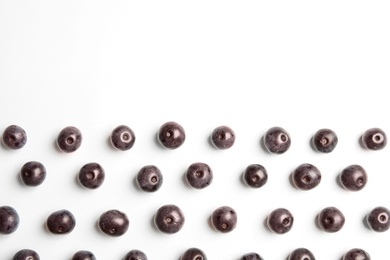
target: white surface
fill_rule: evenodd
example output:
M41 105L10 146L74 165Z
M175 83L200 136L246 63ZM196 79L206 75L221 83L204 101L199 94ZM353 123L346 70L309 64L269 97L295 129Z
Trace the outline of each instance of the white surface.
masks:
M14 253L21 248L33 248L45 259L69 259L79 249L89 249L101 260L121 259L130 249L141 249L152 259L177 260L185 249L194 246L204 249L210 259L239 259L245 252L256 251L266 259L285 259L292 249L303 246L311 249L318 259L340 259L343 253L353 247L363 247L375 259L386 259L388 251L383 241L389 241L390 233L377 234L367 229L361 221L368 211L379 204L390 208L388 162L390 148L375 152L364 151L358 144L358 138L368 127L380 127L390 134L388 94L384 92L389 85L390 57L390 1L70 1L2 1L0 8L0 130L11 124L18 124L28 132L28 143L23 149L16 151L0 148L0 205L12 205L19 213L21 220L18 230L10 236L0 236L0 259L11 259ZM176 203L186 214L186 223L179 233L172 235L159 234L152 224L153 214L165 203ZM131 223L127 234L118 238L104 236L96 228L96 221L102 212L114 207L127 213ZM278 156L268 155L258 144L266 129L276 125L286 128L292 136L292 147L286 154ZM314 190L307 192L298 191L290 185L288 178L292 170L303 162L313 163L322 171L322 183ZM154 139L159 126L169 120L177 121L185 128L188 138L182 147L174 151L162 150ZM356 193L346 192L337 185L336 178L341 170L352 163L362 164L369 173L369 182L365 189ZM203 161L211 165L215 175L212 185L204 190L192 190L185 185L182 178L187 166L196 161ZM141 193L134 184L134 178L139 168L147 164L156 164L164 173L164 184L156 194ZM43 226L49 213L65 207L76 215L77 226L71 234L63 236L50 235ZM340 232L333 234L324 233L315 226L314 218L321 209L328 206L338 206L346 215L346 224ZM230 234L220 234L209 228L208 219L213 210L222 205L232 206L238 213L238 227ZM90 161L99 162L106 170L106 180L100 189L92 191L81 188L75 178L80 167ZM276 207L287 207L295 216L294 228L284 236L270 233L264 225L267 214ZM73 154L62 154L55 149L54 142L59 131L68 124L81 128L84 138L81 148ZM34 188L23 187L18 178L19 168L29 160L40 160L48 170L47 178L41 186ZM333 153L326 155L315 153L309 146L310 137L322 127L332 128L339 135L339 145ZM134 148L127 152L114 151L108 144L108 137L112 129L120 124L128 124L135 132L137 139ZM245 187L240 180L241 171L250 163L262 163L269 172L269 182L262 188L256 191ZM213 128L223 124L231 126L237 134L236 143L231 150L217 151L208 144L208 137Z

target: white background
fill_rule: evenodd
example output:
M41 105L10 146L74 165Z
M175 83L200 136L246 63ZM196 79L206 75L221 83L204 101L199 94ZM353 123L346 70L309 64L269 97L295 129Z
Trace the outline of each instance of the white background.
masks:
M177 260L188 247L196 246L204 250L209 259L238 260L245 252L256 251L266 259L285 259L295 247L308 247L320 260L338 259L352 247L363 247L375 259L387 258L390 233L376 233L364 227L363 218L372 208L380 205L390 207L389 147L377 152L364 151L357 142L362 133L370 127L379 127L390 133L388 86L390 82L390 1L220 1L212 0L202 1L0 1L0 130L17 123L28 133L27 145L20 150L14 151L0 147L0 205L11 205L18 211L21 221L18 230L10 235L0 235L0 259L10 260L15 252L23 248L35 249L43 259L70 259L76 250L85 249L92 251L99 260L121 259L130 249L141 249L152 259ZM185 225L179 233L168 235L157 232L152 223L154 214L160 206L169 203L180 206L186 215ZM113 208L125 211L131 221L129 231L121 237L114 238L103 235L96 229L96 222L101 213ZM289 182L289 175L295 167L304 162L315 164L322 171L322 182L315 190L305 192L296 190ZM265 132L271 126L281 126L288 130L293 140L289 152L279 156L266 153L258 143ZM160 125L171 120L178 122L186 129L187 138L183 146L173 151L161 149L155 138ZM365 189L357 193L344 191L335 180L344 167L356 163L361 165L368 171L369 181ZM187 166L196 161L207 162L215 172L212 185L203 190L191 190L182 179ZM164 185L154 194L142 193L133 182L138 169L147 164L156 164L164 175ZM44 227L47 216L58 209L67 209L73 212L78 221L73 233L62 236L49 234ZM326 206L337 206L346 216L346 224L339 233L329 234L317 229L314 220L319 211ZM207 222L213 210L222 205L232 206L238 213L238 227L229 234L216 233ZM82 188L76 181L77 172L86 162L99 162L106 171L106 180L99 189L91 191ZM286 207L295 215L293 230L283 235L273 234L263 225L268 213L278 207ZM67 125L74 125L82 131L84 139L81 148L73 154L59 153L54 144L59 131ZM333 153L324 155L314 152L309 145L310 138L319 128L332 128L339 135L339 144ZM31 160L41 161L48 171L46 180L41 186L34 188L24 186L19 179L19 170L24 163ZM113 150L107 141L111 130L119 124L127 124L134 130L137 138L132 150L125 152ZM269 181L262 189L254 190L246 187L240 180L241 173L250 163L260 163L268 169ZM223 124L232 127L238 137L231 150L219 151L210 146L208 138L214 128Z

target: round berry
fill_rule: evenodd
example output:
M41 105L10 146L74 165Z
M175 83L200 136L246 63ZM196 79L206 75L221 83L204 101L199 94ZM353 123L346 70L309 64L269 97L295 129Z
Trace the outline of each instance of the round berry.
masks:
M54 212L50 214L46 222L47 229L52 233L55 234L67 234L71 232L75 228L76 224L76 220L74 216L70 211L63 209L64 210L59 210Z
M158 132L158 139L161 145L164 147L168 149L176 149L180 147L184 142L186 137L184 129L182 126L175 122L170 121L166 123L161 126Z
M237 222L237 215L236 211L232 208L228 206L224 206L217 208L212 214L211 219L211 223L215 230L216 230L223 233L227 233L232 231L236 228Z
M10 149L15 150L22 148L26 143L27 141L27 135L24 129L16 125L10 125L4 130L2 139L5 146Z
M377 232L383 232L387 231L390 227L390 210L384 207L376 207L368 214L366 218L368 226L373 230Z
M212 131L211 137L211 141L213 145L217 148L222 150L231 148L233 145L235 141L235 135L234 131L230 128L226 126L220 126L216 128Z
M163 233L169 234L173 234L176 233L181 230L185 222L185 217L182 211L178 206L170 204L163 206L159 208L155 215L154 220L157 229Z
M97 163L88 163L83 166L80 170L78 174L78 179L81 185L89 189L95 189L99 187L103 184L105 177L105 172L101 165Z
M16 231L19 225L20 220L17 211L13 208L9 206L4 206L0 207L0 234L10 234Z
M26 163L22 166L20 173L20 176L23 183L28 186L34 186L34 187L39 185L42 184L46 177L46 170L43 164L39 162L35 161L31 161Z
M280 127L271 127L266 133L263 138L263 142L265 147L267 151L273 154L281 154L286 152L289 148L291 144L291 140L290 136L286 130Z
M342 186L346 189L350 191L358 191L362 189L366 186L368 177L367 178L367 174L365 170L362 166L358 165L351 165L343 169L339 176L339 179Z
M317 219L319 227L320 227L323 231L331 233L337 232L342 229L345 223L345 218L343 214L340 210L335 207L327 207L322 210L319 214Z
M267 183L268 179L268 175L266 169L262 165L258 164L252 164L248 166L247 167L243 173L243 180L246 185L252 188L259 188L263 186Z
M301 190L310 190L316 187L320 184L321 178L321 174L318 168L311 164L305 163L300 165L293 171L292 176L292 180L295 187Z
M338 142L338 138L335 132L329 129L319 129L315 134L312 139L312 144L316 151L323 153L328 153L332 152L335 148Z
M273 232L277 234L282 234L286 233L291 230L292 226L293 226L294 218L291 212L284 208L280 208L276 209L270 213L267 219L267 225L269 229Z
M126 255L123 260L148 260L148 259L145 253L139 250L135 249L130 251L129 251Z
M192 187L196 189L201 189L206 187L210 185L213 179L213 173L211 169L208 164L197 162L199 163L194 163L189 166L186 172L185 176L188 184Z
M207 260L207 256L206 255L201 249L197 248L190 248L186 250L181 257L180 260Z
M72 260L96 260L96 258L92 252L84 250L82 250L77 252L73 255Z
M371 258L369 254L365 251L359 248L355 248L350 250L343 256L342 260L371 260Z
M136 138L134 133L132 129L125 125L120 125L115 128L112 132L110 138L111 143L113 147L119 150L124 151L128 150L132 148L135 142Z
M311 251L305 248L298 248L294 250L290 253L290 254L287 260L315 260L315 257Z
M110 236L117 237L124 235L127 231L130 223L128 218L126 214L118 210L109 210L101 214L100 218L98 220L98 225L100 230L104 233Z
M380 150L384 148L386 146L387 142L387 138L385 132L379 128L372 128L367 130L366 130L362 136L361 141L364 148L371 150Z
M58 136L57 141L57 145L60 150L64 152L69 153L76 151L81 145L82 141L82 135L79 129L75 127L71 126L68 126L61 130L61 131Z
M239 260L264 260L260 255L254 252L250 252L252 253L248 253L242 256L243 257Z
M40 260L40 257L36 251L29 249L21 249L23 250L19 250L13 257L12 260Z
M139 187L142 191L149 192L154 192L158 190L162 186L163 182L163 176L159 168L153 165L148 165L143 167L142 167L139 171L136 178L136 181Z

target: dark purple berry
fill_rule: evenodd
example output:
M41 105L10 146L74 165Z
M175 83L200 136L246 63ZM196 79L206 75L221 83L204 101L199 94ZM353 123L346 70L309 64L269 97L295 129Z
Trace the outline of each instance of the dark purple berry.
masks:
M125 125L120 125L113 130L110 137L110 140L113 147L119 150L124 151L128 150L132 148L135 142L136 138L134 133L132 129Z
M315 260L315 257L311 251L305 248L298 248L294 250L290 253L290 254L287 260Z
M21 179L24 184L28 186L37 186L41 184L42 184L46 177L46 170L43 164L39 162L35 161L31 161L26 163L22 166L20 173Z
M60 150L64 152L69 153L76 151L80 146L82 141L82 135L79 129L75 127L71 126L68 126L61 130L61 131L58 136L57 141L57 145Z
M211 137L211 141L213 145L217 148L222 150L231 148L233 145L235 141L235 135L234 131L230 128L226 126L220 126L216 128L212 131Z
M236 228L237 222L237 214L235 210L228 206L224 206L217 208L212 214L211 219L211 223L215 230L220 231L218 232L227 233L232 231Z
M351 165L342 170L342 171L339 177L340 182L343 187L348 190L353 191L358 191L364 188L367 183L368 178L365 170L362 166L358 165Z
M331 233L338 232L344 226L345 222L345 218L342 212L338 209L334 207L327 207L322 210L319 214L317 219L319 227L324 231L327 232Z
M92 252L84 250L82 250L77 252L73 255L72 260L96 260L96 258Z
M239 260L264 260L259 254L252 252L250 253L248 253L242 256L243 257Z
M16 125L9 125L4 131L2 141L3 139L3 144L8 148L14 150L22 148L26 143L27 141L27 135L24 129Z
M55 234L67 234L71 232L75 228L76 224L76 220L74 216L70 211L63 209L64 210L59 210L50 214L46 222L47 229L52 233Z
M23 249L19 251L13 256L12 260L40 260L40 257L36 251L29 249Z
M197 248L190 248L186 250L181 257L180 260L207 260L207 256L206 255L201 249Z
M287 131L280 127L271 127L266 133L263 138L264 145L268 152L275 154L281 154L287 151L289 148L291 144L291 140L290 136Z
M316 151L323 153L328 153L332 152L335 148L338 142L338 138L335 132L329 129L319 129L315 134L312 139L312 142L314 147Z
M166 123L161 126L158 132L158 139L161 145L166 148L169 149L175 149L181 146L184 142L186 137L185 132L183 127L177 123L172 121Z
M154 192L158 190L162 186L163 182L163 176L159 168L153 165L149 165L142 167L139 171L136 178L137 183L140 189L146 192Z
M390 210L384 207L376 207L368 214L366 219L367 221L368 226L373 230L377 232L383 232L387 231L390 227Z
M373 128L366 130L361 139L363 147L370 150L380 150L384 148L386 146L387 142L387 138L385 132L379 128Z
M123 260L148 260L148 259L145 253L139 250L135 249L130 251L129 251L126 255Z
M280 208L276 209L270 213L267 219L267 225L269 229L273 232L277 234L282 234L286 233L291 230L292 226L293 226L294 218L290 211L284 208Z
M80 170L78 175L78 179L81 185L89 189L95 189L99 187L103 184L105 177L105 172L102 166L97 163L88 163L83 166Z
M109 210L101 214L100 218L98 220L98 225L100 230L104 233L110 236L117 237L124 235L127 231L130 223L128 218L126 214L118 210Z
M252 188L259 188L266 184L268 180L268 175L266 169L262 165L258 164L252 164L248 166L247 167L243 173L243 180L246 185Z
M293 171L292 176L292 180L295 187L301 190L310 190L316 187L320 184L321 178L321 173L318 168L311 164L305 163L300 165Z
M13 208L9 206L4 206L0 207L0 234L10 234L16 231L19 225L20 220L17 211Z
M211 169L208 164L197 162L199 163L194 163L189 166L185 175L188 184L192 187L196 189L201 189L206 187L210 185L213 179L213 173Z
M355 248L350 250L343 256L342 260L371 260L371 258L369 254L365 251L359 248Z
M172 234L176 233L181 230L185 222L185 217L181 209L177 206L175 205L169 204L161 207L160 207L155 215L154 220L157 229L163 233L170 234Z

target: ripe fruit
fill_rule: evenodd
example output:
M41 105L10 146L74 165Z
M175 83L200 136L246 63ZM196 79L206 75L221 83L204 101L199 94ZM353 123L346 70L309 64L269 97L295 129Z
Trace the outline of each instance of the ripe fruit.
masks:
M159 208L155 215L154 220L157 229L163 233L169 234L173 234L176 233L181 230L185 222L185 217L181 209L177 206L172 204L168 204L163 206Z
M250 253L248 253L242 256L243 257L239 260L264 260L259 254L252 252Z
M243 173L243 180L246 185L252 188L259 188L265 185L266 184L268 179L268 175L266 170L262 165L258 164L252 164L248 166L247 167Z
M72 260L96 260L96 258L92 252L84 250L82 250L77 252L73 255Z
M234 131L230 128L226 126L220 126L216 128L212 131L211 137L211 141L213 145L217 148L222 150L231 148L233 145L235 141L235 135Z
M190 248L186 250L181 257L180 260L207 260L207 256L206 255L201 249L197 248Z
M126 255L123 260L148 260L148 259L145 253L139 250L135 249L130 251L129 251Z
M371 150L380 150L384 148L386 146L387 142L387 138L385 133L382 129L378 128L372 128L367 130L366 130L364 134L362 136L361 141L364 148Z
M343 187L348 190L353 191L358 191L364 188L367 183L367 178L368 180L367 174L365 170L362 166L358 165L351 165L342 170L342 171L339 177L340 182Z
M54 212L50 214L46 222L47 229L52 233L55 234L67 234L71 232L75 227L76 223L76 220L74 216L70 211L63 209Z
M328 208L324 208L319 214L317 219L319 227L324 231L331 233L337 232L338 231L343 227L345 222L345 218L342 212L338 209L334 207L326 207Z
M110 138L111 143L113 147L119 150L123 151L128 150L132 148L135 142L136 138L134 133L132 129L125 125L120 125L115 128L112 132Z
M158 190L162 186L163 182L163 176L159 168L153 165L149 165L142 167L139 171L136 178L136 181L140 189L146 192L154 192Z
M164 147L168 149L176 149L180 147L184 142L186 137L184 129L182 126L175 122L170 121L166 123L161 126L158 132L158 139L161 145Z
M211 169L208 164L197 162L199 163L194 163L189 166L186 172L185 176L188 184L192 187L196 189L201 189L206 187L210 185L213 179L213 173Z
M329 153L333 151L336 146L338 142L338 138L335 132L329 129L319 129L315 134L312 139L312 144L316 151L323 153Z
M27 135L24 129L16 125L10 125L4 130L2 140L3 140L3 144L8 148L14 150L22 148L26 143L27 141Z
M211 223L215 230L216 230L223 233L227 233L232 231L236 228L237 222L237 215L236 211L232 208L228 206L224 206L217 208L212 214L211 219Z
M280 127L271 127L266 133L263 138L263 142L265 147L268 151L269 152L275 154L281 154L286 152L289 148L291 144L291 140L290 136L286 130Z
M384 207L376 207L368 214L366 218L368 226L373 230L377 232L383 232L387 231L390 227L390 210Z
M300 165L293 171L292 176L292 181L296 188L303 190L310 190L318 186L321 180L321 174L318 168L311 164L305 163Z
M9 206L4 206L0 207L0 234L10 234L16 231L19 225L20 220L17 211L13 208Z
M267 225L271 231L277 234L282 234L286 233L291 230L292 226L293 226L294 218L291 212L284 208L279 208L277 209L276 209L270 213L267 219Z
M19 251L13 256L12 260L40 260L40 257L36 251L29 249L23 249Z
M46 170L43 164L39 162L35 161L31 161L26 163L22 166L20 173L20 176L23 183L28 186L34 186L34 187L39 185L42 184L46 177Z
M76 151L81 145L82 141L82 135L79 129L75 127L71 126L68 126L61 130L57 138L57 145L60 150L64 152L69 153Z
M342 260L371 260L371 258L369 254L365 251L359 248L355 248L350 250L343 256Z
M88 163L83 166L80 170L78 175L78 179L81 185L89 189L95 189L99 187L103 184L105 177L105 172L102 166L97 163Z
M128 218L126 214L118 210L109 210L101 214L100 218L98 220L98 225L100 230L104 233L110 236L117 237L124 235L127 231L130 223Z
M315 257L311 251L305 248L298 248L294 250L290 253L290 254L287 260L315 260Z

